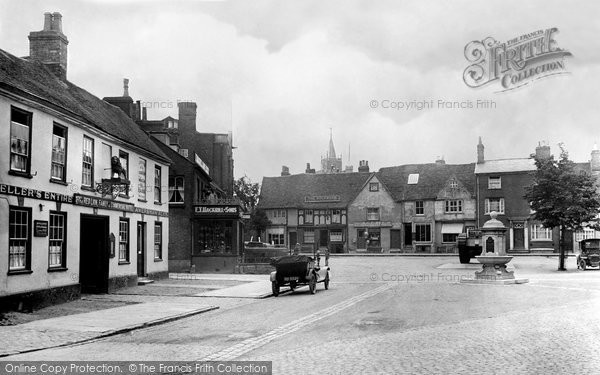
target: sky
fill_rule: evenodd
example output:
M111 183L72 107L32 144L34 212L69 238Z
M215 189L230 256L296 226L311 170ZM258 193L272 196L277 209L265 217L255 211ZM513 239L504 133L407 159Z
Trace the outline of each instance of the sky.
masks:
M600 143L600 89L600 22L600 1L577 1L567 7L565 1L436 1L357 1L193 1L109 0L69 1L47 0L4 0L0 2L0 48L20 57L29 55L27 34L43 29L43 12L61 12L64 32L68 38L68 79L99 97L122 95L123 78L128 78L130 96L147 104L149 120L177 115L177 101L195 101L198 106L197 131L233 134L235 178L246 175L254 182L280 174L282 165L288 166L292 174L303 173L307 163L319 170L321 157L326 155L331 131L338 155L356 171L360 160L367 160L372 171L395 165L433 162L441 156L449 164L475 162L478 137L482 137L486 159L528 157L540 141L548 143L556 155L559 143L564 143L573 161L586 162L595 143ZM471 63L464 57L467 44L490 37L502 43L534 31L558 28L553 41L573 55L563 59L566 73L537 80L515 90L504 91L497 81L475 89L466 85L462 74ZM490 106L477 108L477 100ZM415 106L429 102L428 108Z

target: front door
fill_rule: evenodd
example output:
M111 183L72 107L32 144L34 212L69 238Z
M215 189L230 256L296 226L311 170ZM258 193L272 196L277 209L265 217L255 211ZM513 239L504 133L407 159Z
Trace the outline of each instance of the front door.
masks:
M366 249L366 230L364 229L357 229L357 249Z
M391 235L390 242L390 248L395 249L400 249L401 247L401 232L399 229L395 229L390 231L390 237Z
M524 223L514 223L513 225L514 245L514 249L523 249L525 248L524 235Z
M404 245L407 246L412 246L412 224L410 223L405 223L404 226Z
M289 235L289 248L293 250L297 242L297 232L290 232Z
M328 245L328 230L320 230L320 236L319 243L320 247L327 247Z
M82 214L80 220L80 251L79 280L83 293L108 293L109 260L109 218L104 216L86 215Z
M137 225L137 274L141 277L145 276L145 261L146 235L145 237L146 229L146 223L142 222L138 222Z

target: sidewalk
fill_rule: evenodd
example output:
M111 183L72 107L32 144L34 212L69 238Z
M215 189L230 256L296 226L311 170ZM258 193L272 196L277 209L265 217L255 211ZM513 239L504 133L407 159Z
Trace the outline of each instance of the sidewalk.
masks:
M21 353L84 342L133 330L139 328L155 325L217 309L218 306L164 302L149 302L84 313L39 320L12 326L0 326L0 357Z

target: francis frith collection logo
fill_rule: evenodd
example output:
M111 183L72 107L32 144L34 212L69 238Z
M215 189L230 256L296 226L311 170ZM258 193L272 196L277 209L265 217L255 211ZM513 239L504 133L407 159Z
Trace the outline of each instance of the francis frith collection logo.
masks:
M500 91L506 91L521 87L541 78L568 73L565 64L565 57L573 56L570 52L559 47L555 37L558 32L558 28L551 28L544 30L539 30L511 39L502 44L491 37L486 38L481 41L472 41L466 45L464 55L471 65L466 68L463 74L463 80L469 87L477 88L497 81L501 87Z

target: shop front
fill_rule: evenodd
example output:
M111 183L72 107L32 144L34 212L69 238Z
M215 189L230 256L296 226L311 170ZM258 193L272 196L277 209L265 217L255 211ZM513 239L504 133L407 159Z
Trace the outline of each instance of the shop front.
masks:
M243 244L243 226L241 218L241 208L237 200L222 200L218 203L206 202L194 206L194 215L192 221L193 250L192 257L192 266L196 272L233 272L242 254Z

